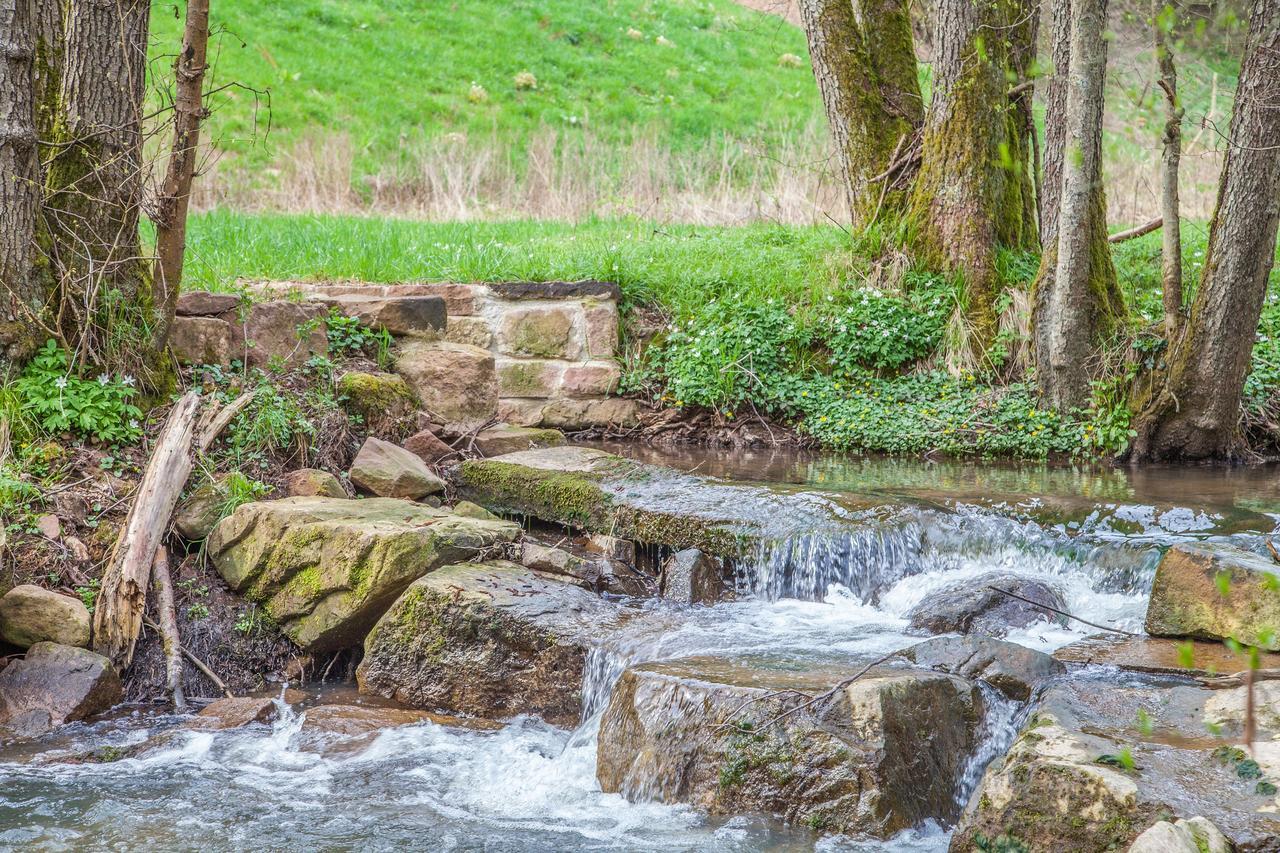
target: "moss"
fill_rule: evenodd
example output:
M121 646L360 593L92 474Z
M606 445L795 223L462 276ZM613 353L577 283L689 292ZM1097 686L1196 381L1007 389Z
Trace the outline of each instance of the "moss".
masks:
M571 525L594 531L607 530L610 526L612 498L604 492L596 476L588 473L547 471L516 464L490 461L470 460L461 465L460 476L467 489L480 503L506 511L532 515L545 520Z
M417 406L417 400L413 392L403 378L393 374L378 374L353 371L342 375L336 383L340 401L344 409L361 417L365 423L372 424L395 418L412 411Z

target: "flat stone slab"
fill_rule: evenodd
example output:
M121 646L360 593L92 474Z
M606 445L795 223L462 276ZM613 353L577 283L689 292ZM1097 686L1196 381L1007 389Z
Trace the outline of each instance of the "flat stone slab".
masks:
M505 282L488 284L489 289L497 296L509 300L531 300L546 299L551 300L592 298L615 301L621 299L621 288L617 283L591 280L573 282L557 281L531 282Z
M1231 675L1248 668L1246 656L1231 651L1224 643L1205 641L1184 641L1147 637L1131 637L1115 634L1099 634L1070 644L1055 651L1052 656L1065 663L1110 666L1137 672L1194 676ZM1280 669L1280 654L1261 652L1259 656L1259 667L1265 669Z

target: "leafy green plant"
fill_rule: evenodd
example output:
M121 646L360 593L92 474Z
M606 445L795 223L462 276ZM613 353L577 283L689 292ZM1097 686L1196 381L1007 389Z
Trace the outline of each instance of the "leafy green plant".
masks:
M268 494L273 490L271 486L248 477L239 471L232 471L223 480L226 497L219 509L220 517L226 517L245 504L256 501Z
M207 605L201 602L197 602L188 606L187 611L188 618L194 621L200 621L209 617L210 611Z
M238 464L253 461L265 466L267 454L304 446L315 433L315 429L293 397L279 388L264 373L259 375L255 397L248 407L235 418L228 431L227 445L231 456Z
M70 366L68 354L50 339L25 368L16 385L25 407L44 430L51 433L71 432L89 440L106 444L121 444L135 441L141 434L141 410L131 402L136 393L133 377L127 376L112 377L105 372L93 379L84 379L75 375Z
M380 338L379 333L361 322L358 318L345 315L336 308L331 308L326 323L329 348L330 352L339 355L351 355L365 352L367 348L377 344Z
M100 580L95 578L88 581L86 585L76 587L75 591L91 615L94 611L97 597L100 591Z
M825 323L826 343L831 348L831 365L840 376L851 376L867 369L894 370L931 354L940 341L948 309L943 294L936 290L922 293L911 299L891 294L874 287L864 287L853 293L853 300Z

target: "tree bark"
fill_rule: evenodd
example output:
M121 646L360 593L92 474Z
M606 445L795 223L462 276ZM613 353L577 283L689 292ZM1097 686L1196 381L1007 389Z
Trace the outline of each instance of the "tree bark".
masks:
M142 115L149 27L150 3L145 0L73 0L67 19L65 56L51 141L51 155L46 178L46 207L56 248L55 268L61 289L64 332L78 343L91 336L99 314L105 310L149 328L151 301L149 268L142 255L138 229L143 193ZM90 340L81 351L81 360L98 342Z
M22 360L35 346L33 315L39 312L42 300L34 271L34 243L40 200L39 167L35 133L33 71L35 46L34 7L31 0L0 0L0 292L0 363Z
M801 0L800 7L812 62L835 145L838 173L846 194L854 227L865 227L881 215L891 219L898 217L910 175L887 175L896 154L907 154L922 122L923 111L908 7L904 0Z
M1040 229L1040 241L1044 250L1056 245L1060 196L1066 133L1065 122L1067 83L1070 61L1072 0L1052 0L1051 15L1051 52L1052 71L1045 79L1044 99L1045 103L1045 121Z
M1026 79L1032 61L1038 22L1037 5L1031 0L939 0L935 15L934 37L933 94L924 125L921 169L912 192L911 207L919 248L927 260L964 275L968 319L974 339L984 351L995 336L997 321L994 306L999 290L996 261L997 248L1034 249L1038 244L1028 129L1031 91L1025 86L1012 95L1009 90Z
M58 106L65 55L66 22L68 11L68 0L35 0L36 9L35 93L37 134L41 141L47 143L53 139L56 122L61 111Z
M1162 139L1162 298L1166 341L1173 342L1181 322L1182 296L1182 263L1180 237L1179 168L1181 153L1181 125L1184 112L1178 100L1176 67L1165 29L1171 32L1176 19L1173 7L1164 5L1160 0L1154 0L1152 26L1160 79L1159 84L1165 99L1165 120Z
M1280 223L1280 0L1252 0L1248 41L1238 84L1229 138L1201 281L1183 330L1170 349L1162 377L1136 397L1135 437L1129 456L1136 461L1232 459L1244 450L1240 419L1241 394L1249 366L1269 274L1275 261L1277 228Z
M182 48L174 63L176 83L174 136L169 161L156 216L156 260L152 276L160 293L154 350L162 352L166 346L180 288L185 249L186 222L191 188L198 155L200 125L205 116L202 98L209 30L209 0L188 0Z
M1060 113L1046 116L1046 125L1060 122L1063 136L1053 156L1060 172L1053 201L1045 207L1056 211L1056 223L1047 230L1052 242L1046 245L1034 287L1033 318L1038 382L1043 399L1060 410L1086 405L1090 395L1091 363L1102 341L1125 311L1111 257L1106 228L1106 204L1102 173L1101 141L1106 61L1106 0L1075 0L1057 7L1071 15L1069 58Z

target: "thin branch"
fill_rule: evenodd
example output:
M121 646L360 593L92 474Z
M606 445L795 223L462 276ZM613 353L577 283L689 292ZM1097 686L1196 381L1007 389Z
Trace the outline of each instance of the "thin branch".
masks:
M1048 611L1099 629L1104 631L1117 633L1134 637L1139 637L1144 635L1089 621L1063 610L1033 600L1007 590L988 584L989 589Z
M1164 225L1163 217L1157 217L1143 224L1117 233L1108 237L1108 243L1115 244L1146 235L1159 229Z

